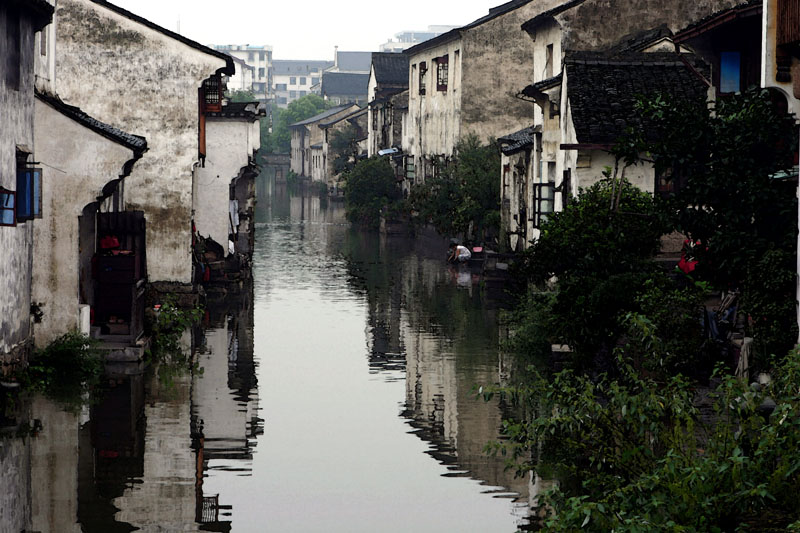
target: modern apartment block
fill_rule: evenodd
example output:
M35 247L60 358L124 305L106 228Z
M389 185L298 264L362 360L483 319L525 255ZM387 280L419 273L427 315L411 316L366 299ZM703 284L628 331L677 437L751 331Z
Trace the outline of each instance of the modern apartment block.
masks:
M314 60L273 60L272 65L273 70L272 83L272 94L275 100L274 102L277 107L286 108L291 102L312 92L312 86L320 84L322 73L334 65L334 61Z
M267 101L273 99L272 88L272 78L273 53L272 46L266 45L211 45L212 48L230 55L244 62L253 68L252 77L252 88L247 90L251 90L257 99L261 101ZM243 74L244 69L237 68L236 72L228 82L229 86L238 88L243 86L243 81L238 78Z

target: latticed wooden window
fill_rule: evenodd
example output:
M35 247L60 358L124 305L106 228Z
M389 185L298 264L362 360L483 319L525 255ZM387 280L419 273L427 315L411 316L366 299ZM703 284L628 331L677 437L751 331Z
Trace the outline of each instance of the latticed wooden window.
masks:
M221 111L222 99L223 95L221 79L220 76L215 75L203 81L204 104L205 104L206 111Z
M449 55L445 55L435 59L437 66L437 91L446 92L448 85L449 61Z

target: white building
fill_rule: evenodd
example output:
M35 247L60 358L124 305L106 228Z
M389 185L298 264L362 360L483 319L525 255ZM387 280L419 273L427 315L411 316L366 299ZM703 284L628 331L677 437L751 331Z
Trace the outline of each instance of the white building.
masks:
M272 86L275 105L280 108L285 108L295 100L313 92L312 87L319 85L323 72L333 66L333 61L311 60L273 60L273 71Z
M274 98L271 92L272 82L272 46L264 45L259 46L246 44L247 45L211 45L210 47L242 61L253 69L253 78L251 88L245 90L251 90L257 99L265 102ZM242 75L237 67L237 72L231 76L231 83L232 87L247 86L246 80L239 80Z

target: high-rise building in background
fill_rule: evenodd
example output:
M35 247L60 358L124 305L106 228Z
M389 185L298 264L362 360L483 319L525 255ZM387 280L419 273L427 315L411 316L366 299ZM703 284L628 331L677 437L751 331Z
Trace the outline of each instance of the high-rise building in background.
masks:
M458 26L435 25L428 26L427 30L415 31L403 31L395 34L394 38L385 43L381 44L379 48L379 52L392 52L399 53L412 46L436 37L449 31Z

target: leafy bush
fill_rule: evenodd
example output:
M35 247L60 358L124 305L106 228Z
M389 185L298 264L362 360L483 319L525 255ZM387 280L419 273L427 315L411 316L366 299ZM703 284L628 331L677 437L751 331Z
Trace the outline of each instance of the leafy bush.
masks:
M76 331L72 331L56 339L45 348L35 353L28 367L19 377L20 382L29 390L41 393L68 405L76 407L80 406L84 393L96 385L103 371L103 362L101 353L97 348L97 341Z
M800 487L800 390L800 353L792 352L775 374L775 381L764 389L752 388L732 376L719 376L719 384L707 394L714 416L702 416L697 407L698 392L680 375L660 382L641 377L638 371L620 361L622 372L617 379L602 376L595 381L566 371L523 388L481 391L487 398L498 392L528 413L528 418L504 422L505 440L489 446L489 451L506 455L521 472L536 469L540 460L566 476L559 487L544 497L542 529L555 532L590 531L785 531L800 524L800 508L796 496ZM772 398L777 406L771 414L765 407Z

